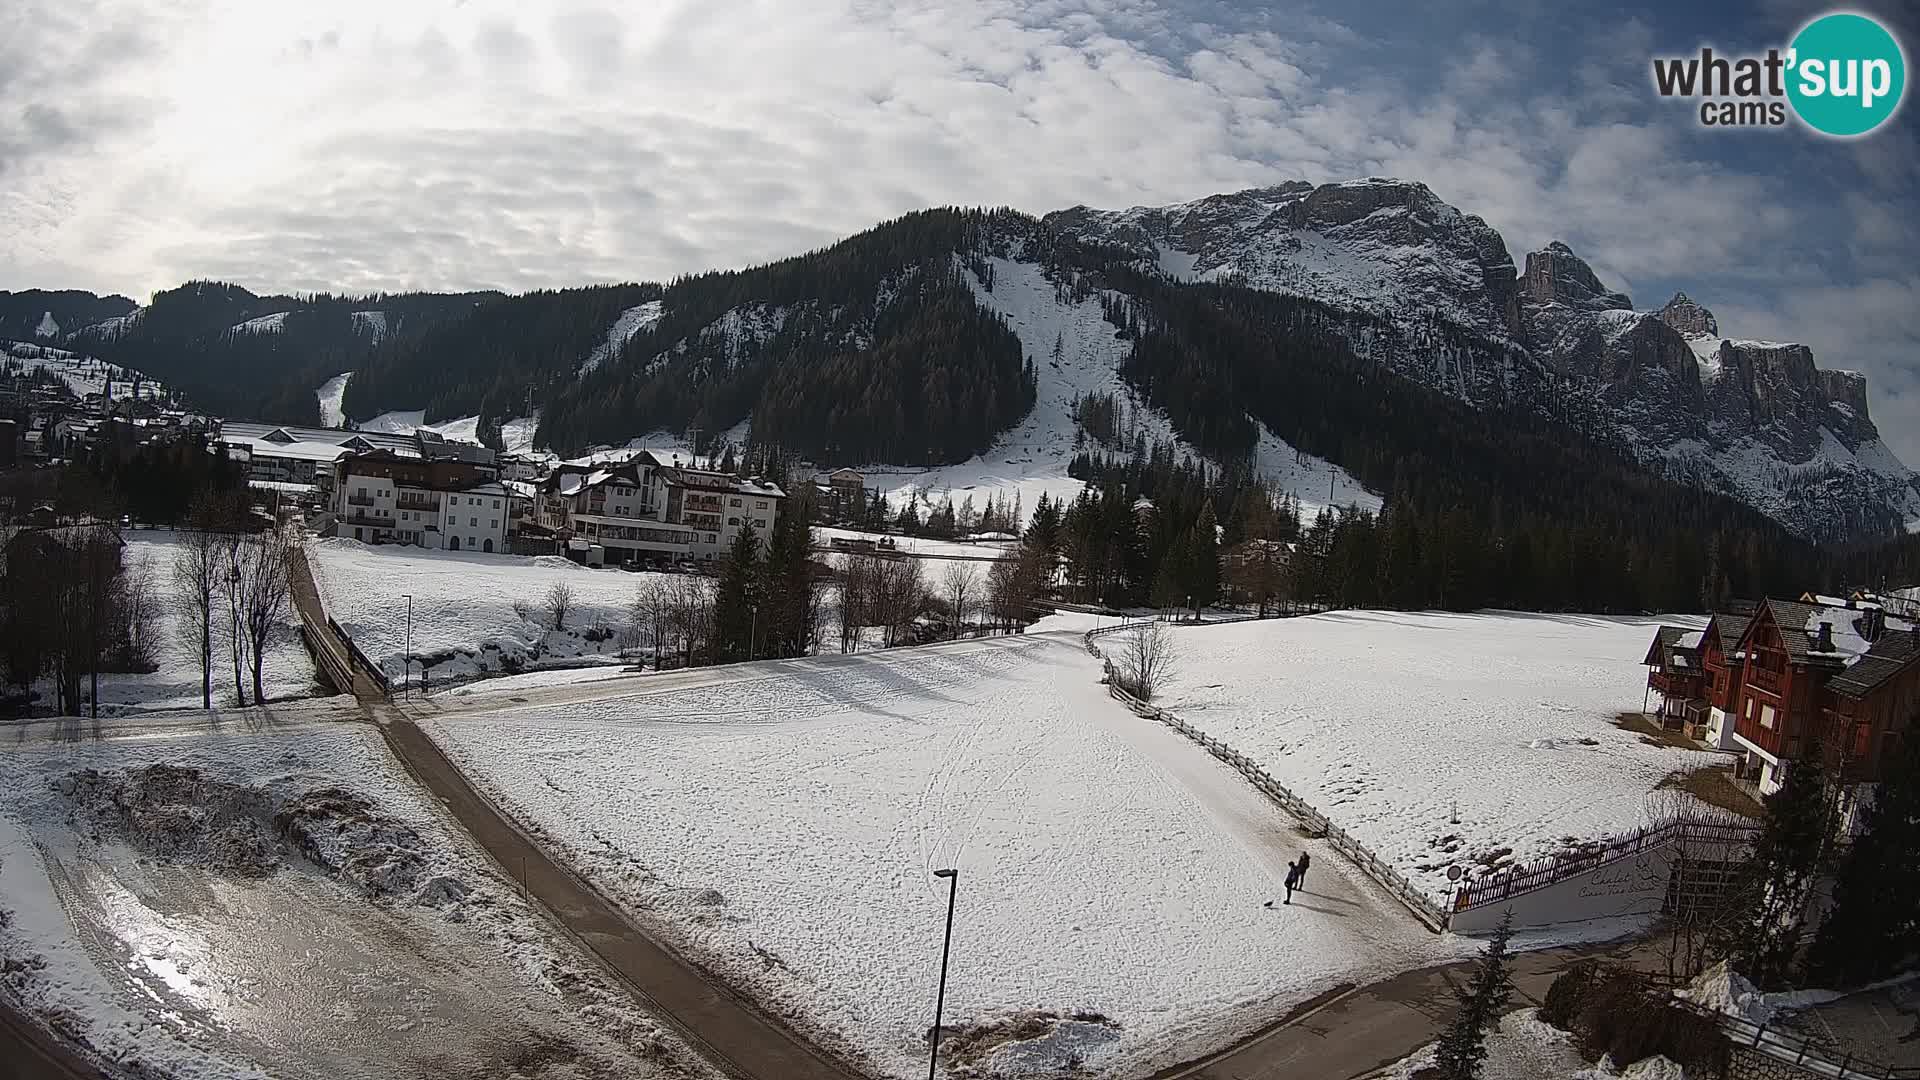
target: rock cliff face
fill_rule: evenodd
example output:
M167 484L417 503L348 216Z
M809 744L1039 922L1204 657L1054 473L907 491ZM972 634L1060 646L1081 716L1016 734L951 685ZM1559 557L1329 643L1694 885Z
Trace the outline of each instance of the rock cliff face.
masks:
M1468 365L1463 376L1414 352L1393 358L1402 373L1483 404L1531 397L1597 417L1646 461L1681 477L1734 494L1815 539L1836 540L1886 532L1920 516L1920 480L1885 447L1868 413L1865 378L1856 372L1821 369L1805 344L1725 339L1712 312L1681 292L1656 311L1636 310L1629 295L1611 290L1569 245L1558 240L1526 256L1519 274L1501 236L1481 219L1446 204L1422 183L1372 178L1317 187L1296 181L1162 208L1100 211L1082 207L1048 216L1047 223L1067 233L1127 250L1176 279L1229 281L1299 295L1388 317L1421 341L1420 328L1443 322L1477 336L1489 350L1508 347L1532 362ZM1514 379L1539 379L1541 386L1516 395Z

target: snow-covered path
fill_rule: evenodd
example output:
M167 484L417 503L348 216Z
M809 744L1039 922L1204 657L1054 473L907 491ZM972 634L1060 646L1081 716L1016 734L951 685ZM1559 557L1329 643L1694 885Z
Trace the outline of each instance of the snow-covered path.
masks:
M957 865L960 883L948 1023L998 1020L1033 1010L1098 1013L1115 1025L1006 1048L984 1065L1019 1069L1077 1051L1102 1076L1134 1075L1214 1049L1320 991L1459 956L1472 945L1434 936L1332 852L1301 840L1290 818L1201 751L1108 698L1077 635L1045 634L552 688L442 696L424 725L451 757L510 813L647 926L762 1002L885 1077L911 1075L923 1059L946 894L933 869ZM1313 895L1279 906L1286 862L1304 849L1314 851Z

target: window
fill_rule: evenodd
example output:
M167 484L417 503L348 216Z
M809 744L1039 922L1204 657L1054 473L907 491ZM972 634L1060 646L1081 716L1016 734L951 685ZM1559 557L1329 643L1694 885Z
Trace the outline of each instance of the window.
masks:
M478 523L477 517L470 517L470 528L477 527Z
M764 530L768 527L765 519L756 519L754 522L754 526L758 529Z
M450 515L447 520L447 525L450 527L457 525L457 517Z
M490 522L490 528L495 529L499 529L499 519L492 519Z
M737 508L742 506L742 500L736 497L729 499L729 506Z
M501 504L499 499L493 499L492 502L491 508L495 510L499 509Z
M738 526L740 523L740 519L735 516L730 516L726 519L726 523L730 526Z
M710 545L717 543L717 536L712 533L707 533L705 536L705 543Z
M768 504L766 500L756 500L755 507L757 509L763 510L767 508Z
M1771 729L1775 727L1777 713L1774 707L1770 705L1763 705L1760 709L1760 723L1763 728Z

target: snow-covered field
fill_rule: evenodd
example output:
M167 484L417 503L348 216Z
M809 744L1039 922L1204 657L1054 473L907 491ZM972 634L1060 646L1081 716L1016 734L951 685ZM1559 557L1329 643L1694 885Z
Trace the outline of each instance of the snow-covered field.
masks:
M1056 1015L1029 1037L980 1055L983 1066L1049 1076L1076 1053L1096 1076L1131 1076L1211 1049L1339 981L1363 981L1470 952L1472 943L1428 934L1397 904L1233 773L1167 728L1134 717L1105 694L1098 666L1070 633L983 639L927 648L668 673L619 683L442 697L427 730L506 809L641 919L737 986L887 1077L922 1072L948 894L936 868L960 869L946 1020L970 1028L1037 1010ZM1286 864L1304 849L1316 855L1309 893L1280 905Z
M1611 722L1622 712L1639 712L1646 680L1640 661L1660 621L1701 626L1701 620L1488 613L1337 612L1307 617L1175 630L1179 658L1155 702L1250 758L1431 895L1448 895L1447 866L1517 862L1556 852L1568 843L1629 831L1646 821L1646 795L1674 770L1725 760L1719 756L1649 745Z
M276 1077L345 1080L463 1076L585 1078L706 1076L710 1074L519 899L437 805L416 790L368 726L325 725L271 734L168 733L157 738L14 745L0 760L0 927L0 994L131 1075L200 1078Z
M342 406L342 402L347 385L353 374L349 371L337 375L329 379L315 390L320 412L320 422L323 427L336 428L345 426L345 418Z
M163 613L157 625L157 669L150 673L103 673L100 678L101 712L108 715L163 709L200 709L202 702L201 669L173 616ZM270 643L264 670L264 685L269 701L316 695L325 692L317 681L313 663L299 636L296 616L290 607ZM123 561L130 573L144 577L153 591L163 598L173 595L171 576L177 544L171 530L129 530L122 535L125 543ZM234 706L231 660L223 642L217 642L213 678L214 705L218 708ZM42 687L42 701L53 700L51 682ZM246 671L247 691L251 696L251 671Z
M644 578L665 576L608 569L588 569L558 556L534 558L392 546L329 538L309 542L308 555L328 614L342 626L360 649L397 681L401 678L407 654L407 593L412 595L412 642L416 679L424 660L431 683L503 670L514 665L617 663L618 641L612 636L589 640L596 625L613 630L624 625L637 590ZM574 604L564 629L555 630L546 617L545 598L560 583L571 589ZM523 618L514 605L524 605L531 617Z

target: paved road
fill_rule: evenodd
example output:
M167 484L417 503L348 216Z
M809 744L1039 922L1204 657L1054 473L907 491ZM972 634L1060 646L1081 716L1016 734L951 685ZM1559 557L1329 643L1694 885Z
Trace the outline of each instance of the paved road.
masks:
M410 721L393 715L380 725L390 747L426 789L433 793L503 869L549 909L563 925L712 1062L734 1076L762 1080L851 1080L859 1076L664 945L649 937L621 915L614 905L553 859L483 798L422 730Z
M97 1080L105 1075L52 1035L15 1012L7 1003L0 1001L0 1080Z
M1155 1074L1153 1080L1345 1080L1369 1076L1439 1037L1455 1015L1453 986L1469 977L1471 961L1412 971L1335 996L1207 1058ZM1645 966L1653 961L1647 946L1629 941L1605 945L1560 948L1517 954L1511 969L1518 993L1515 1007L1538 1006L1557 973L1582 958L1604 957Z

